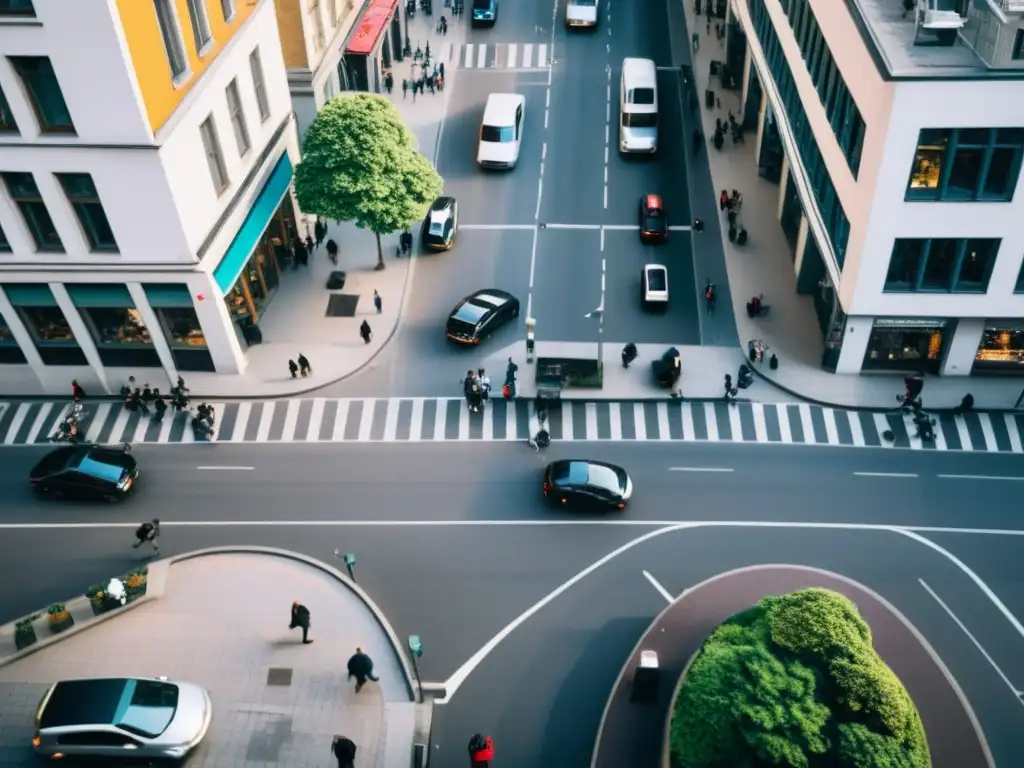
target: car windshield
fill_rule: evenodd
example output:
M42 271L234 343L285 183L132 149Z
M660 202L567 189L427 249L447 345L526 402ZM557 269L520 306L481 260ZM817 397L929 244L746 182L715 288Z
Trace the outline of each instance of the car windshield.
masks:
M600 488L616 492L624 490L625 485L620 480L617 474L613 469L601 465L591 464L588 467L588 484Z
M514 128L510 126L501 127L497 126L483 125L481 131L481 141L493 143L507 143L514 141Z
M634 88L630 93L629 103L639 105L655 105L655 90L652 88Z
M648 232L658 232L664 230L664 220L655 216L653 214L644 220L644 230Z
M657 127L658 124L657 113L639 113L623 112L622 119L623 126L637 128L648 128Z
M444 230L444 222L439 222L435 221L430 224L429 230L430 235L442 235Z
M648 282L649 290L661 292L666 290L666 275L664 271L660 269L656 269L648 271Z
M454 319L458 320L471 325L475 327L487 313L491 308L482 306L469 302L465 302L454 315Z
M145 680L130 680L124 691L114 722L116 726L131 733L148 738L156 738L168 728L174 716L178 703L179 690L177 685L161 681Z
M492 0L473 0L473 8L479 10L487 10L491 8L491 4Z

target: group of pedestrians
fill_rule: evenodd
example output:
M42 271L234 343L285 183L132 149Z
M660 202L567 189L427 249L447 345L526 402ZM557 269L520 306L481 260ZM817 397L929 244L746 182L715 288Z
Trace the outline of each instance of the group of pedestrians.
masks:
M301 377L306 377L312 374L312 369L309 361L301 352L295 360L288 359L288 367L292 380Z
M462 382L464 396L471 412L480 412L488 401L491 390L491 381L484 368L480 368L475 371L471 369L468 370L465 378Z
M423 95L428 90L432 95L444 89L445 78L443 61L433 67L433 71L429 70L424 66L417 77L415 70L409 79L403 79L402 87L404 99L411 90L414 100L417 94ZM389 94L392 89L388 88Z

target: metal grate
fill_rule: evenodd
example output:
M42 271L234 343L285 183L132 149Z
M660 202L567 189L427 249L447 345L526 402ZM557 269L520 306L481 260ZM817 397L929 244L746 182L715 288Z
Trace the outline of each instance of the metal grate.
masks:
M267 676L267 686L286 687L291 685L293 673L292 668L269 668Z

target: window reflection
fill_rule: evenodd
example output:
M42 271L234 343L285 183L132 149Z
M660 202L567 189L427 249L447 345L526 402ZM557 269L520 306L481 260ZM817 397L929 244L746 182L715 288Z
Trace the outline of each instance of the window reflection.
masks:
M932 241L922 280L922 290L930 290L949 291L952 283L956 260L958 241L951 239L934 239Z
M152 340L139 312L133 308L100 308L94 307L81 310L86 320L97 346L120 346L124 345L143 346L152 346Z
M1002 325L992 325L985 329L976 356L976 368L1018 367L1024 365L1024 332L1018 327L1006 327Z
M59 307L19 307L18 311L29 332L37 343L45 344L50 343L76 343L74 335L63 313Z
M916 152L910 182L910 189L937 189L940 181L943 160L950 138L950 131L931 131L927 130L921 132L918 146Z
M171 348L206 348L206 340L194 308L168 308L155 308L160 320Z

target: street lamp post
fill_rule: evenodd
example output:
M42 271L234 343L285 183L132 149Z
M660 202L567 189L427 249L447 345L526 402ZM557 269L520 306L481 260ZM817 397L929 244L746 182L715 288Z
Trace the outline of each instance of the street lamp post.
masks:
M423 650L420 636L416 635L410 635L408 639L408 647L411 655L412 665L417 687L419 704L424 702L423 696L422 683L418 667L418 660L422 655Z
M605 303L605 291L606 281L604 272L602 272L601 281L601 296L599 306L584 316L588 318L598 317L598 338L597 355L599 368L603 369L603 334Z

